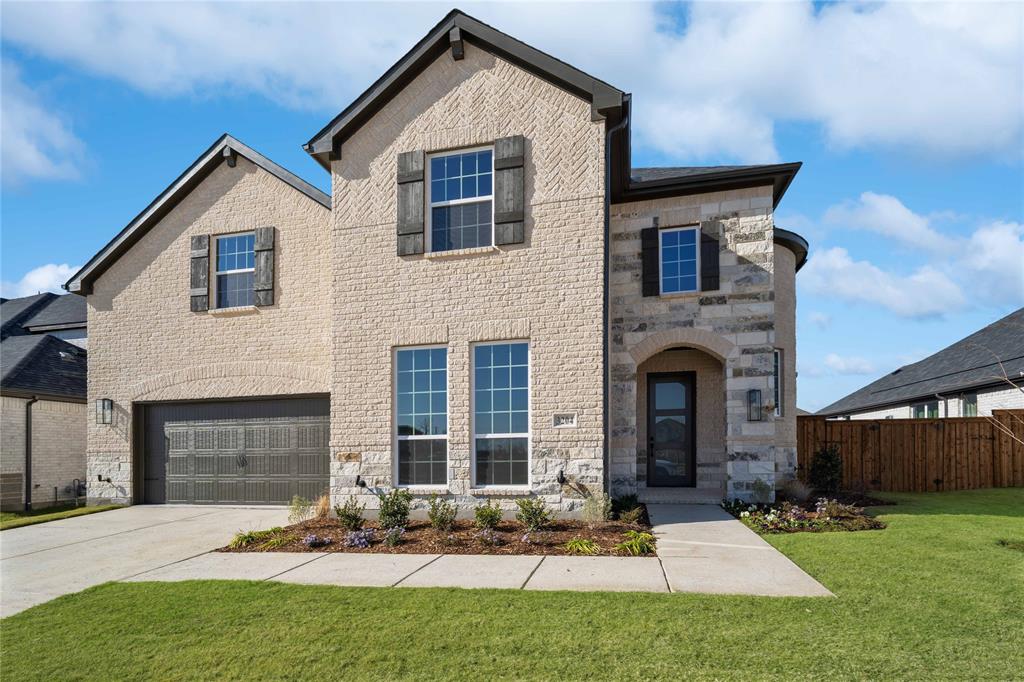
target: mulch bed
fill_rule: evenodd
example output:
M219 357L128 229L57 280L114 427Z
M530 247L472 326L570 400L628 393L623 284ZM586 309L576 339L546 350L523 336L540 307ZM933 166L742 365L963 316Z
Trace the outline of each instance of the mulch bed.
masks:
M840 491L836 493L825 493L816 491L803 503L788 497L780 492L777 496L777 502L787 501L813 512L817 500L822 497L837 500L840 504L851 505L858 507L885 506L897 505L896 502L880 499L861 492L847 491Z
M571 539L582 538L594 541L601 547L600 556L631 556L614 548L623 541L627 530L650 532L647 524L626 524L611 520L593 529L580 521L556 520L543 530L527 534L520 524L504 520L493 533L500 543L496 545L481 539L479 530L469 521L458 521L452 531L444 532L433 529L427 521L410 521L399 545L392 547L382 543L383 533L373 522L368 522L365 527L375 529L375 539L369 548L349 547L344 544L348 531L334 518L310 520L285 527L272 537L288 539L283 542L275 542L266 548L265 541L238 548L221 547L220 552L336 552L404 554L476 554L499 555L569 555L564 546ZM312 534L332 541L325 546L310 548L302 540Z

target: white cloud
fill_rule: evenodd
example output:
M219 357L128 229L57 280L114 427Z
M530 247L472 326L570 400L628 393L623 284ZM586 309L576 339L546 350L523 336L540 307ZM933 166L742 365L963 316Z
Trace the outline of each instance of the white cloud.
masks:
M1021 223L997 221L985 224L975 231L967 241L959 263L963 268L963 274L971 295L995 304L1024 305L1024 227Z
M875 373L875 366L869 360L855 356L849 356L845 357L834 353L829 353L825 359L825 366L830 370L836 374L843 375L863 375Z
M684 22L666 14L675 10L659 4L517 3L470 5L466 9L487 22L634 94L635 144L690 160L772 161L777 159L776 124L808 121L820 124L829 143L842 148L878 146L933 156L1020 156L1024 115L1020 84L1024 75L1020 4L842 3L821 5L790 3L697 3L688 7ZM164 96L196 93L255 92L286 105L334 112L349 102L419 39L450 7L438 4L264 3L9 3L4 7L3 38L30 51L123 81L147 93Z
M2 96L0 100L0 168L4 185L18 185L29 179L72 179L78 177L84 146L65 121L40 99L38 95L23 82L18 67L5 59L2 64Z
M948 252L954 248L954 241L933 229L928 218L913 212L895 197L868 191L861 194L857 201L848 201L830 208L825 212L824 219L827 223L871 231L888 237L911 246L931 251Z
M831 316L823 312L813 311L808 316L808 320L817 327L822 330L825 330L831 326L832 320Z
M67 264L55 264L51 263L34 268L27 273L17 282L5 281L0 281L0 296L7 298L16 298L48 291L58 293L64 293L61 289L61 285L67 281L73 274L79 270L79 266L71 266Z
M967 302L959 286L944 273L926 264L907 276L884 271L866 260L853 261L846 249L835 247L813 253L800 275L799 283L813 293L882 307L900 316L916 318L939 316L963 308Z

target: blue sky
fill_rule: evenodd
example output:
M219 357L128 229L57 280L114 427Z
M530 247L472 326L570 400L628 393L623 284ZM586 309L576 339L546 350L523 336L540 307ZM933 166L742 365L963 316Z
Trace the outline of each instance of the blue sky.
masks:
M1024 10L1020 4L787 4L462 4L471 14L634 94L634 166L804 161L804 166L776 213L776 224L802 233L811 243L811 260L798 277L799 405L813 411L904 363L920 359L1024 304ZM230 133L327 191L329 178L300 147L452 8L437 4L35 4L6 2L2 27L2 181L0 269L5 297L55 287L110 239L222 132Z

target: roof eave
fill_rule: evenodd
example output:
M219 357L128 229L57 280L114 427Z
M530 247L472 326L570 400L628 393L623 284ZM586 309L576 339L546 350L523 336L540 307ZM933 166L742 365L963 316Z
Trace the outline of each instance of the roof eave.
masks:
M931 399L937 396L948 397L953 394L999 386L1007 386L1007 379L998 378L975 382L971 382L934 392L918 394L913 396L844 409L835 409L833 405L827 406L814 414L818 416L830 417L848 415L853 415L865 412L907 405ZM1009 379L1015 386L1024 383L1024 379Z
M746 169L740 169L706 174L695 177L668 178L649 181L630 181L622 196L616 198L614 203L626 203L632 201L690 195L716 191L724 191L770 185L773 189L773 208L777 207L802 165L801 161Z

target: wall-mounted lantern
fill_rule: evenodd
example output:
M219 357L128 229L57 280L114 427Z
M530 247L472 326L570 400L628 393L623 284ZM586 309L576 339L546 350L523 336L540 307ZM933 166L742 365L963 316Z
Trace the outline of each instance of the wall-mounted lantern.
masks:
M761 390L757 389L751 389L747 391L748 414L748 421L762 421L762 397Z
M113 399L103 398L95 400L96 416L96 424L112 424Z

